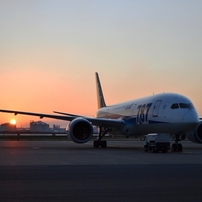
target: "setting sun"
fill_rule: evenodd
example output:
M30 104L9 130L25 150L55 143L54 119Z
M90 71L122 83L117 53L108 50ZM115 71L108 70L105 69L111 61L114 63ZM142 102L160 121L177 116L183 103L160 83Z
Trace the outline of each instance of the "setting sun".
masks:
M15 119L11 119L10 122L11 124L15 125L16 124L16 120Z

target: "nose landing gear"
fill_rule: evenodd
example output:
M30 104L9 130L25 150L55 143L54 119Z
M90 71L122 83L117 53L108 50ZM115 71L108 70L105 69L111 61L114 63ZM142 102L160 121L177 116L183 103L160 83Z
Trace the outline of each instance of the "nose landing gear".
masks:
M181 143L179 144L178 142L184 139L185 139L185 135L183 134L178 135L180 134L176 134L175 137L175 143L172 144L171 151L178 152L182 152L183 150L182 144Z
M183 150L182 144L174 143L173 142L171 149L171 151L176 152L177 151L178 152L182 152Z

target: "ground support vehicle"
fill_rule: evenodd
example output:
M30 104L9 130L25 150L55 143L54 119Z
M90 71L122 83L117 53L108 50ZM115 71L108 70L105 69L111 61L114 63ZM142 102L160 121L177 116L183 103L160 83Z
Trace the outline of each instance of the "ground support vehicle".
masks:
M165 153L170 149L170 135L165 133L154 133L150 134L144 136L143 146L146 153L149 150L153 152L156 152L161 151Z

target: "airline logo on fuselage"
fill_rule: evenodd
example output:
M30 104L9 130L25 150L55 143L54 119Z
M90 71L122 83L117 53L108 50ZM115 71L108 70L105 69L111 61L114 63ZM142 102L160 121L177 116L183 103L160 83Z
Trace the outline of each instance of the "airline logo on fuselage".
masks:
M150 109L152 105L152 103L147 103L149 104L138 105L137 109L138 109L136 121L137 124L143 124L148 123L148 114Z
M127 122L133 122L135 124L148 124L149 122L148 116L149 112L150 109L153 103L149 103L145 104L142 104L137 106L136 111L137 109L137 113L136 115L131 117L131 116L124 117L124 120ZM131 109L131 108L133 104L132 105L128 105L124 108L127 109Z

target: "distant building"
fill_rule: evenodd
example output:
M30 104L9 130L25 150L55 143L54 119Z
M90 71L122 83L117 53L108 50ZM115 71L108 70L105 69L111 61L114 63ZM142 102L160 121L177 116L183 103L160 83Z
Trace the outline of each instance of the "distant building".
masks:
M49 132L50 131L49 124L39 121L36 122L32 121L30 123L30 131L33 132Z
M15 131L16 129L16 125L15 124L7 123L3 123L5 124L1 124L0 127L0 131Z

